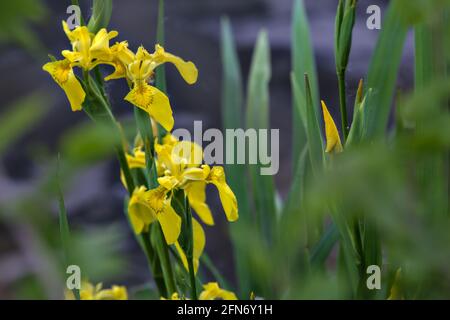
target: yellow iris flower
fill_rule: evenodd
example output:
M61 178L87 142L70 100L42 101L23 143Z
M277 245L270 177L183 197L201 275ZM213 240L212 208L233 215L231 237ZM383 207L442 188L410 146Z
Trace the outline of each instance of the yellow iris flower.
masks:
M233 292L225 290L220 288L217 282L211 282L204 285L203 286L204 289L199 296L199 300L237 300L236 296Z
M151 190L147 190L144 186L135 189L129 202L128 209L130 221L135 232L138 234L147 229L151 223L158 221L162 230L166 241L169 245L174 244L186 269L188 269L187 259L185 254L177 240L180 234L182 221L180 217L171 206L171 197L168 190L161 186ZM198 269L200 256L203 252L206 243L206 239L204 231L200 224L193 217L192 221L193 227L193 259L195 273Z
M207 165L202 165L203 157L203 152L200 146L194 143L187 141L183 141L179 142L173 135L167 134L162 140L162 144L155 143L157 174L158 172L158 183L165 188L167 192L180 188L185 191L190 205L195 211L203 222L208 225L214 225L214 220L210 209L206 202L206 185L211 184L215 185L219 192L219 196L228 221L232 222L238 220L238 209L236 197L227 183L223 167L217 166L211 167ZM127 154L126 157L130 168L145 168L145 154L139 145L134 150L133 154Z
M192 62L187 62L178 57L166 52L160 45L155 45L155 52L151 54L141 45L130 63L131 54L123 54L127 57L117 64L116 69L111 78L115 78L123 76L122 68L126 65L126 77L132 84L132 88L125 98L129 102L147 112L155 121L159 123L168 131L172 130L174 123L172 112L168 97L157 88L149 84L154 75L155 68L160 65L167 62L174 64L186 82L192 84L196 82L198 74L198 70Z
M162 144L156 144L155 149L158 161L158 172L162 174L158 177L158 183L163 186L168 190L183 189L186 193L190 205L196 212L204 223L210 225L214 225L214 220L210 210L206 202L206 185L211 184L215 185L219 192L219 196L227 218L230 222L238 220L238 209L236 197L231 189L227 184L223 167L217 166L211 167L207 164L202 165L203 157L203 151L199 145L189 141L174 142L173 137L164 139Z
M71 106L72 111L76 111L81 110L86 95L81 85L77 79L73 71L73 67L79 67L85 70L90 70L101 63L109 63L113 60L114 54L109 46L109 41L118 35L117 31L108 32L103 28L95 35L89 32L87 26L80 26L71 31L65 21L62 21L63 28L72 46L72 50L63 50L62 54L65 59L46 63L43 67L43 70L49 73L57 84L64 90Z
M144 231L148 230L148 226L153 222L158 221L162 229L166 242L170 245L175 243L179 236L181 229L181 218L172 207L170 202L171 200L167 195L168 191L164 187L160 186L154 189L148 190L143 186L139 186L134 191L128 205L128 210L131 224L136 234L140 234Z
M238 300L236 295L232 292L220 288L217 282L211 282L203 285L203 290L199 296L199 300ZM164 297L161 297L161 300L189 300L185 298L180 298L179 294L175 291L169 299L165 299Z
M83 300L128 300L128 295L127 290L124 286L120 286L114 285L108 289L102 289L102 284L100 283L95 286L88 282L82 282L80 292L80 299ZM72 291L66 291L66 300L74 300L75 298Z
M341 143L340 136L334 121L330 114L324 101L321 101L324 120L325 125L326 143L326 147L325 152L330 153L330 152L339 153L343 151L343 147Z

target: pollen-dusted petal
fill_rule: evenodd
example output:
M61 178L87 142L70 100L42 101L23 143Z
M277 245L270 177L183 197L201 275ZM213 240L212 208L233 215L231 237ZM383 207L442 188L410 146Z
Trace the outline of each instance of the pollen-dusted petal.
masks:
M168 62L174 64L177 69L180 73L184 80L189 84L194 84L197 80L198 75L198 71L194 63L190 61L185 61L179 57L165 51L163 47L157 44L155 47L155 51L152 55L153 60L154 60L156 65L160 65L160 64Z
M324 101L321 101L324 120L325 125L326 141L326 148L325 152L330 152L334 151L338 153L343 151L343 149L337 128L328 110Z
M181 230L181 218L170 205L170 200L166 200L164 203L164 207L162 211L158 213L157 217L160 224L166 241L168 245L174 244L177 240L180 234Z
M211 170L209 175L207 179L207 182L214 184L218 190L220 199L226 215L228 220L228 221L232 222L237 220L239 216L238 213L238 208L237 201L236 197L231 189L226 182L225 175L223 167L215 166Z
M49 73L57 84L64 90L71 106L72 111L78 111L82 109L82 104L84 101L86 95L81 85L76 77L68 60L61 60L47 63L43 66L43 70Z
M203 222L208 225L214 225L214 220L211 211L209 207L206 203L206 183L203 181L193 181L187 185L185 189L188 199L190 205L194 210Z
M174 124L174 120L172 114L172 110L169 101L168 97L162 92L156 88L145 83L140 83L135 86L128 94L124 99L147 112L154 120L162 125L167 131L171 131Z

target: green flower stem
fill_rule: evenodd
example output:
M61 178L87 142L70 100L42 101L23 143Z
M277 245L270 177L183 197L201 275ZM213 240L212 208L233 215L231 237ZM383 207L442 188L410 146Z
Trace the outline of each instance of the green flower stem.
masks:
M162 272L167 291L166 297L169 298L172 294L176 292L176 288L175 283L172 267L170 260L168 248L160 226L159 224L156 224L153 231L154 237L154 245L158 254L160 260Z
M154 140L153 132L149 116L145 111L135 108L135 117L138 129L141 135L142 141L143 139L146 158L146 170L148 173L147 178L147 186L149 189L157 187L157 177L156 166L154 156L154 150L153 146ZM176 289L172 267L168 250L168 246L166 242L159 224L158 227L153 229L155 234L153 244L158 254L161 264L162 271L168 295L165 297L169 298L172 293L176 292Z
M194 300L198 300L196 286L196 279L193 261L193 250L194 242L193 235L192 214L187 200L186 199L185 204L186 220L187 234L189 238L189 249L186 253L186 256L188 264L188 268L190 277L191 289L191 298Z
M340 109L341 117L341 121L343 136L343 144L345 144L347 138L349 133L349 129L347 117L346 95L345 74L345 69L344 69L337 72L338 79L339 93Z

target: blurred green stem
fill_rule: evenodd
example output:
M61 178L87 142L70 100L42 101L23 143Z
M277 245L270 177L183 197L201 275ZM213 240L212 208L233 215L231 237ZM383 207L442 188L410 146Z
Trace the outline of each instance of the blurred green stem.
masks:
M345 74L345 69L343 69L337 72L338 79L340 107L341 119L343 142L343 144L345 144L349 131L347 116L346 95Z

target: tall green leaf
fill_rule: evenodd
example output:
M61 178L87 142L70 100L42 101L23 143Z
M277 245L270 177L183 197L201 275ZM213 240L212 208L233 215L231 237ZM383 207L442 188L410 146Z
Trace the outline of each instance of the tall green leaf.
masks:
M323 145L323 139L319 123L316 114L312 97L311 87L307 73L301 77L305 79L304 91L305 95L302 94L302 90L299 81L294 74L291 74L291 81L294 94L294 98L296 102L296 106L300 107L298 111L302 116L303 124L306 129L306 134L311 165L315 174L317 174L322 170L324 162ZM303 99L304 103L299 102Z
M60 159L58 155L57 164L57 180L56 182L57 186L59 215L59 225L61 241L62 248L65 268L66 268L73 263L71 254L72 250L72 246L71 241L69 224L67 215L67 211L65 205L64 198L60 183L59 171ZM79 289L73 289L73 294L78 301L80 297Z
M225 129L235 129L243 127L242 114L243 116L243 89L241 72L236 48L228 18L223 18L221 22L221 53L223 70L222 91L222 106L221 104L223 127ZM226 164L225 169L228 183L236 195L238 203L239 216L239 220L234 223L230 226L231 234L235 247L234 249L241 296L247 296L251 289L250 284L250 272L244 250L238 246L237 236L245 230L245 226L251 223L251 219L249 206L247 173L245 164ZM236 154L238 148L234 145L234 154Z
M407 34L408 28L401 14L402 7L399 1L395 0L391 2L386 15L369 69L367 83L367 88L373 89L373 93L367 101L364 125L366 131L364 136L369 139L374 137L383 135L387 127L389 114L393 97L404 44Z
M310 36L310 32L309 25L303 0L295 0L293 9L291 37L292 45L292 63L293 73L297 79L302 79L305 73L309 74L314 108L316 115L318 115L319 105L319 94L317 76L313 47ZM293 173L295 173L297 164L303 147L306 143L306 128L303 124L304 118L300 110L305 109L305 91L303 86L298 87L296 91L292 85L293 95L293 113L292 117L293 135L292 153ZM297 93L298 98L294 97Z
M270 129L269 118L269 88L268 88L271 72L270 52L267 33L262 30L259 34L253 54L248 83L246 119L247 124L246 128L263 129ZM274 181L272 176L262 175L260 171L262 167L260 163L253 165L249 165L250 177L256 211L256 216L259 224L268 241L271 239L272 229L275 224L276 214Z
M103 28L107 28L112 14L112 0L94 0L93 3L92 15L88 23L88 28L92 33L96 33Z

